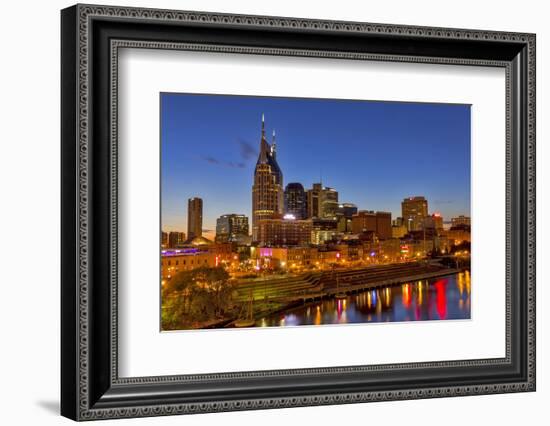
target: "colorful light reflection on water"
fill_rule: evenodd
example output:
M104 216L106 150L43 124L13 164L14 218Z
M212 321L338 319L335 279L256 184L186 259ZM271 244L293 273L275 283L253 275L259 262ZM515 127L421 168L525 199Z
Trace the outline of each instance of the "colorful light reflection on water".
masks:
M441 278L411 282L400 285L367 291L357 294L351 295L344 299L333 299L319 301L295 308L285 313L272 315L262 318L257 322L256 326L287 326L337 324L434 320L465 319L470 319L470 297L471 287L470 272L467 271Z

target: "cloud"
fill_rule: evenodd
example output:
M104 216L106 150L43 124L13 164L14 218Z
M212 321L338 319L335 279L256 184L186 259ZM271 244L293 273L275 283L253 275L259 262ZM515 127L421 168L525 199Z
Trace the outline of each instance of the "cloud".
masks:
M220 161L210 156L209 156L202 157L203 160L209 163L214 164L220 164Z
M248 142L242 139L240 139L236 142L238 142L240 149L240 154L243 160L247 160L254 159L258 156L258 151Z
M244 162L240 162L226 161L220 160L211 156L202 156L201 159L209 164L223 166L233 168L244 168L245 166Z
M246 163L250 160L254 160L258 157L258 152L254 146L247 141L243 139L238 139L237 142L239 146L239 153L242 161L228 161L216 158L210 155L204 155L199 157L204 161L210 164L228 167L241 169L246 167Z

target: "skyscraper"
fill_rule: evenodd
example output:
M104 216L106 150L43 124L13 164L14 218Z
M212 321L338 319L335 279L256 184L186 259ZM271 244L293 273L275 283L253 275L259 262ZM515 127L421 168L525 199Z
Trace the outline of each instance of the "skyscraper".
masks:
M196 237L201 237L202 235L203 202L202 199L197 197L188 199L188 219L187 223L188 227L188 239L191 240Z
M339 208L338 193L335 189L328 187L323 187L321 183L314 183L311 190L310 188L307 192L307 218L332 218L336 217Z
M415 196L406 198L402 202L402 216L406 226L409 231L421 230L424 222L424 218L428 215L428 203L424 196Z
M321 208L322 210L321 217L332 218L336 217L339 207L338 197L338 193L335 189L328 187L323 187L321 194Z
M321 204L322 194L322 183L314 183L312 189L307 190L307 218L317 218L321 217L322 208Z
M252 227L253 241L258 241L259 237L259 221L265 219L271 219L279 217L283 214L284 195L283 186L283 175L276 160L276 152L275 135L274 131L271 145L267 142L265 132L265 122L263 114L262 121L260 151L256 165L254 175L254 182L252 188Z
M284 193L284 204L285 208L284 210L285 214L290 214L299 220L307 218L307 199L306 194L303 187L301 183L294 182L287 184Z

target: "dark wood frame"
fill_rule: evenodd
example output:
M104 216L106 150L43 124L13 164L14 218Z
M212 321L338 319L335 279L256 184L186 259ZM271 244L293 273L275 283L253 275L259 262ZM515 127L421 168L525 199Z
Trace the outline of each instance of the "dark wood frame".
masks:
M62 183L61 384L61 414L76 420L283 407L525 391L535 391L535 35L527 34L251 16L81 5L76 5L61 12ZM507 68L507 260L507 348L506 358L371 366L351 366L187 376L119 378L117 371L116 202L117 186L116 163L116 48L127 46L139 47L164 49L195 48L202 50L212 46L234 52L379 60L495 66Z

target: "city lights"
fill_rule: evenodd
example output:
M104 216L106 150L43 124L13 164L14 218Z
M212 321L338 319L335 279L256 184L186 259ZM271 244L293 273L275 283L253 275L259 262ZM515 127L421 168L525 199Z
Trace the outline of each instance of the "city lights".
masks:
M316 175L304 180L286 183L284 171L296 179L296 167L287 167L289 148L282 139L277 147L274 134L267 136L265 118L262 114L259 145L246 148L246 156L255 156L248 165L238 166L212 158L208 161L214 165L248 169L249 179L246 185L228 187L229 194L244 194L245 201L238 208L222 210L213 195L199 192L179 203L188 209L177 214L187 218L186 232L166 228L161 231L160 257L163 329L292 326L356 322L462 318L469 316L471 223L468 215L447 216L447 211L426 192L421 195L404 193L397 199L361 205L373 189L365 185L364 195L351 192L338 179L336 171L332 169L326 182ZM456 306L447 306L451 299ZM443 211L429 210L435 206ZM457 296L448 296L454 290Z

